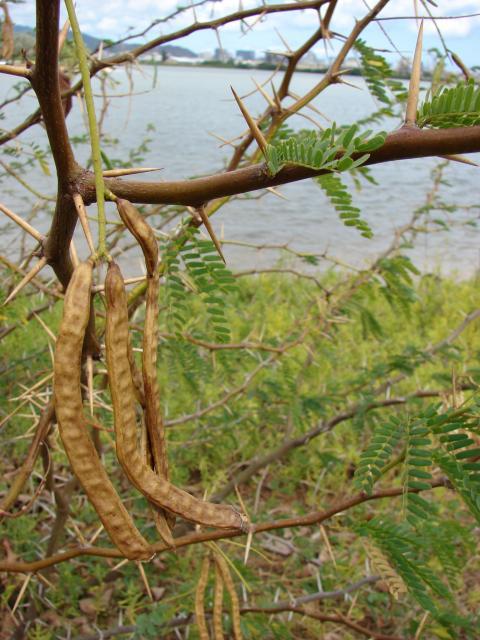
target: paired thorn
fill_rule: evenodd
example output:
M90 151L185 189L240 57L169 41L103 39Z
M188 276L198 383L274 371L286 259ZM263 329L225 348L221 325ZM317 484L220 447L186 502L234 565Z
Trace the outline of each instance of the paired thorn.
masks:
M47 257L41 257L38 262L24 277L21 281L11 292L4 302L2 306L6 305L13 300L22 289L40 272L47 263Z
M238 105L243 115L252 134L263 154L265 157L267 146L267 142L257 124L248 111L245 106L243 102L231 86L231 90Z
M419 95L421 74L422 53L423 33L423 19L420 24L415 51L412 67L406 110L405 125L410 126L414 126L416 122L416 118Z
M95 248L89 224L86 210L82 196L78 193L76 193L72 196L77 213L79 219L86 238L89 249L92 255L96 254L95 253Z
M38 241L41 242L44 240L44 236L37 230L19 216L10 210L4 205L0 203L0 211L6 215L25 231Z

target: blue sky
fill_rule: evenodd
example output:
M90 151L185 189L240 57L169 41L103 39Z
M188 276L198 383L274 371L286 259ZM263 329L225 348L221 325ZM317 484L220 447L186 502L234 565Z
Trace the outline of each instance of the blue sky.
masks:
M77 11L82 29L89 34L99 37L119 37L125 35L131 25L137 30L147 27L154 19L168 15L180 4L188 4L189 0L182 2L175 0L77 0ZM246 34L242 33L239 24L226 26L220 30L222 46L227 50L252 49L258 51L286 49L279 37L279 32L293 49L300 44L317 28L317 18L314 11L300 11L293 14L278 14L262 21ZM469 19L442 20L438 22L449 48L457 53L469 65L480 65L480 15ZM401 52L409 56L414 48L416 34L416 20L388 20L381 24ZM346 34L356 20L367 12L365 0L339 0L332 26L333 30ZM435 16L453 16L480 12L480 0L436 0L437 7L427 4ZM217 38L212 31L203 31L177 42L198 52L212 50L218 46ZM421 0L392 0L382 12L380 17L413 16L416 4L424 14ZM239 0L224 0L197 9L197 19L204 20L238 10ZM10 5L12 18L17 24L34 25L35 0L27 0L24 4ZM179 19L157 26L150 31L149 38L186 26L193 21L193 13L190 9ZM371 45L384 49L393 49L377 23L368 28L366 35ZM426 24L424 51L432 47L442 47L434 25L430 21ZM242 0L243 8L260 4L254 0ZM316 53L323 57L324 50L323 45L316 48ZM375 0L367 0L371 6Z

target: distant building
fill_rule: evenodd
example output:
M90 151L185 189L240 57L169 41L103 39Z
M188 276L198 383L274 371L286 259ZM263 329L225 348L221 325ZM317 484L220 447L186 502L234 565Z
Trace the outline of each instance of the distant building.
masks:
M284 64L286 61L288 56L285 54L277 52L270 51L266 51L265 53L264 62L268 64Z
M237 60L240 61L248 62L255 61L256 55L254 50L237 50L235 55Z
M309 51L301 58L299 66L301 66L311 68L315 68L319 65L319 61L317 57L313 51Z
M224 62L228 62L232 59L232 55L226 50L222 48L216 48L214 52L213 58L215 61Z

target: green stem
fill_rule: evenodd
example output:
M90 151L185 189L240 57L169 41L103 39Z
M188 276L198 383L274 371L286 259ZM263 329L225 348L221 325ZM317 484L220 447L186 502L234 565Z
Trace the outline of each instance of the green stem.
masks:
M96 117L90 78L90 74L85 47L74 7L73 0L65 0L65 3L71 26L84 89L84 94L88 119L93 164L95 180L95 184L98 215L98 256L101 258L107 256L106 245L106 228L104 182L102 172L102 162L100 148L100 140Z

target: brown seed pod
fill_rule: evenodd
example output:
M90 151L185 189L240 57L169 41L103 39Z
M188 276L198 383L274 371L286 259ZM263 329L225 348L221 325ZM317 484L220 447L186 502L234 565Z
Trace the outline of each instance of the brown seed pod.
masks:
M2 2L0 5L3 10L4 14L4 20L2 26L2 58L8 59L12 57L14 49L14 26L8 11L8 6L6 2Z
M204 603L205 597L205 593L207 585L210 562L208 555L205 555L202 562L201 571L195 595L195 616L200 640L209 640L209 635L206 620Z
M144 391L143 380L142 375L137 366L131 344L130 339L128 342L128 356L130 371L134 388L135 397L138 403L144 408L145 406L145 396Z
M242 634L240 624L240 606L234 583L229 570L227 563L220 552L215 552L214 556L216 564L221 574L225 586L230 598L231 604L233 635L235 640L242 640Z
M145 404L144 403L145 420L148 436L148 445L152 455L153 467L158 475L167 480L169 479L167 448L165 433L161 412L157 373L158 320L158 276L154 275L148 278L143 339L142 360L143 383ZM171 530L175 524L175 515L166 513L162 515L167 521ZM156 513L155 521L158 526L159 520ZM159 534L163 532L157 527Z
M150 277L154 274L158 263L158 247L155 236L151 227L145 221L143 217L132 203L127 200L119 198L115 201L119 215L125 225L138 241L144 254L147 272Z
M213 618L213 624L214 640L224 640L224 637L222 625L222 617L223 611L222 611L224 587L223 578L217 563L215 563L215 586L214 595Z
M195 523L222 528L246 529L247 518L229 506L208 503L196 498L157 475L145 464L140 455L137 446L136 424L134 394L129 368L127 349L128 335L128 322L127 301L123 278L117 264L111 263L108 268L105 284L107 314L105 339L106 343L107 363L114 416L117 456L129 479L152 503Z
M90 313L90 297L93 263L89 261L79 264L73 274L65 295L63 316L56 344L54 370L54 387L55 409L62 441L73 470L98 514L112 541L128 559L149 559L153 554L149 543L142 537L111 483L102 465L88 432L83 410L81 387L81 365L82 347Z
M148 434L147 447L152 453L152 468L165 479L169 479L167 450L160 405L157 372L158 322L158 299L159 277L156 271L156 267L158 260L158 247L154 232L135 207L127 200L118 199L116 202L119 213L124 223L140 244L144 256L148 276L146 300L146 307L143 338L142 363L143 387L143 406L145 414L145 422ZM155 524L161 536L165 538L165 519L171 531L175 524L175 515L166 513L158 512L154 514ZM138 390L138 384L132 371L134 386ZM129 356L132 370L132 362L130 354Z

